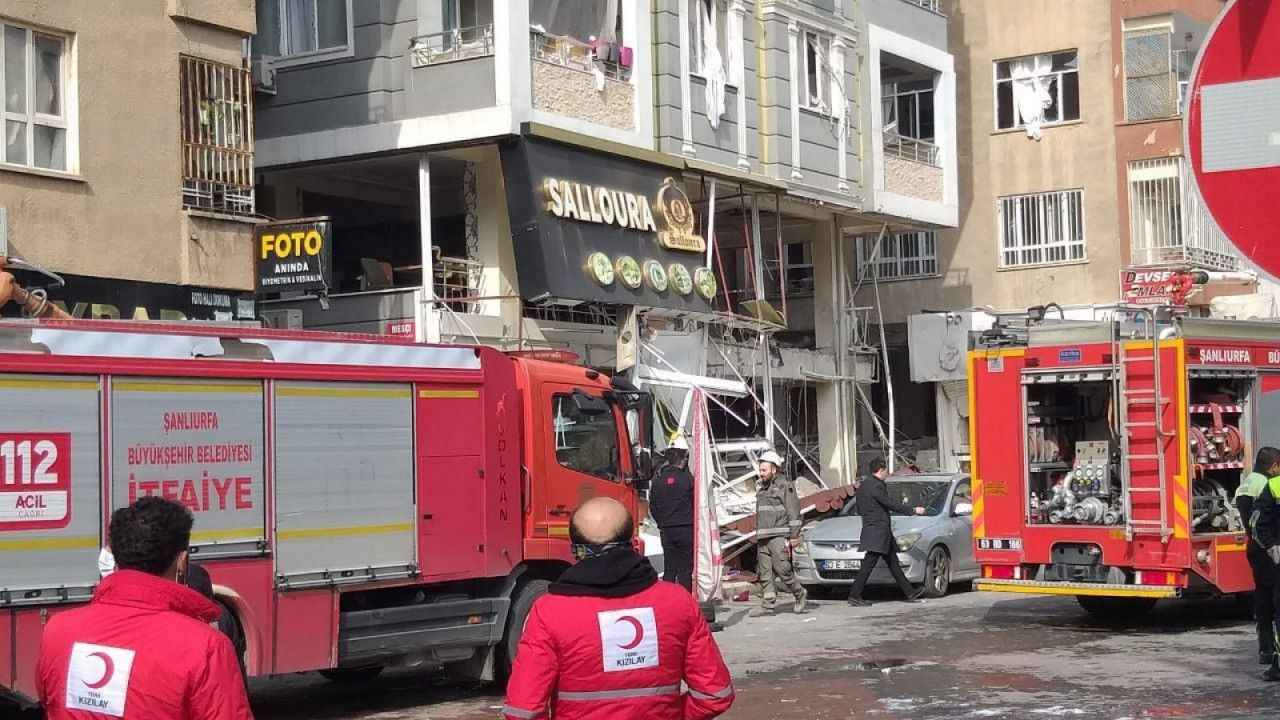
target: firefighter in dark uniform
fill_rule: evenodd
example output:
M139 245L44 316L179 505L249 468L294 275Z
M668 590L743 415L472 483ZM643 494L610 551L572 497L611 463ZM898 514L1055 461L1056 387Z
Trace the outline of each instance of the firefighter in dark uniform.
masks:
M694 534L693 504L694 480L687 468L689 446L684 434L678 434L667 449L665 464L650 487L649 510L659 528L663 550L664 580L680 584L692 592L693 574Z
M1273 652L1269 669L1261 676L1268 681L1280 681L1280 654L1273 651L1280 647L1280 567L1280 524L1280 476L1273 476L1266 483L1253 505L1252 520L1252 538L1265 552L1270 563L1272 603L1272 646ZM1260 588L1256 591L1264 591Z
M1254 615L1256 623L1260 665L1271 665L1275 654L1274 634L1272 625L1275 612L1273 601L1274 566L1266 551L1253 537L1252 526L1255 504L1271 477L1280 475L1280 450L1272 447L1263 447L1258 451L1253 469L1240 483L1235 496L1235 503L1249 536L1246 553L1255 584L1254 599Z

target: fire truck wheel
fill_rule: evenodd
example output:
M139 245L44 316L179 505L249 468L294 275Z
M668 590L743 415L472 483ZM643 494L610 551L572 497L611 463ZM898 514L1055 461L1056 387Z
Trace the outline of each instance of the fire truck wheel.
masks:
M339 668L320 670L319 674L326 679L334 683L351 684L361 684L370 682L383 672L384 666L376 665L367 667L353 668Z
M534 602L548 591L551 582L541 579L534 579L524 584L517 589L512 601L507 621L504 639L498 665L502 680L509 677L512 666L524 627Z
M946 595L950 587L951 571L951 559L945 548L941 546L936 546L930 552L927 560L924 584L924 596L930 598L940 598Z
M1156 599L1148 598L1077 596L1076 598L1081 607L1096 619L1108 622L1123 622L1136 620L1150 612L1156 603Z

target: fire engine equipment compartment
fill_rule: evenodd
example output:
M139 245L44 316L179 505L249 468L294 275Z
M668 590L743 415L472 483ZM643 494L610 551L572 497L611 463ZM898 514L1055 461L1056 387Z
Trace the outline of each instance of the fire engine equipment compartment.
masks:
M1113 429L1113 384L1108 374L1098 371L1095 379L1064 383L1057 374L1028 374L1024 379L1025 394L1028 523L1035 524L1118 525L1124 518L1118 463L1118 447Z
M1248 436L1252 393L1256 378L1251 372L1231 369L1191 369L1188 374L1188 446L1193 484L1191 528L1197 534L1242 531L1243 523L1231 499L1249 465L1244 438Z

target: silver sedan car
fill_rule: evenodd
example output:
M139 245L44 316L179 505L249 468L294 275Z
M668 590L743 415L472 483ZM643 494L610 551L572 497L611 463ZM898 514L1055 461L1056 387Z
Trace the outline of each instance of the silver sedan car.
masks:
M898 556L907 579L913 583L923 585L926 597L944 596L953 582L972 580L979 575L972 542L972 508L969 476L964 474L916 474L892 476L886 480L889 497L907 507L926 507L924 516L893 516L891 522L900 552ZM794 558L795 571L800 582L811 589L851 584L857 575L864 555L858 546L863 523L851 498L837 516L823 520L805 528ZM894 584L888 568L882 563L875 568L869 580L870 585Z

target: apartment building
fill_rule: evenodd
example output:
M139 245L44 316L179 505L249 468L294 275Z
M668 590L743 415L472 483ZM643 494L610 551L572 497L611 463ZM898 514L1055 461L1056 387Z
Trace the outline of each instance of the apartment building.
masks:
M959 120L959 229L937 233L934 243L908 247L909 274L891 249L874 261L861 254L859 305L877 307L883 318L897 407L921 408L924 412L899 412L900 444L947 469L962 468L967 457L967 393L964 358L973 334L989 328L1001 312L1056 304L1065 317L1094 317L1099 307L1121 302L1137 270L1187 268L1223 271L1242 269L1240 258L1200 204L1182 156L1181 115L1193 59L1222 3L1218 0L1098 0L1064 3L1033 0L1015 3L952 0L941 7L950 19L950 47L956 61ZM1249 291L1257 284L1244 275L1215 275L1214 283L1192 300L1203 313L1214 296ZM888 391L883 385L874 391L876 405L887 415Z
M57 288L49 278L26 273L19 279L30 286L44 286L77 317L229 320L254 318L251 242L256 215L253 181L252 92L243 46L256 29L253 0L64 0L55 3L14 0L0 5L4 142L0 144L0 253L23 258L63 277L65 285Z
M853 410L852 367L845 254L850 229L874 224L859 217L872 199L868 81L866 7L879 2L922 10L906 0L611 0L607 2L468 0L322 0L309 4L259 0L254 47L259 210L327 238L311 283L282 283L261 302L264 318L275 325L404 334L422 339L487 343L509 350L570 351L589 366L610 370L648 363L689 374L744 378L775 411L776 425L753 410L754 401L728 399L715 421L722 437L756 436L783 446L776 430L795 437L805 471L835 483L852 477L852 450L837 421ZM956 192L954 124L931 161L937 205ZM930 29L945 52L946 19L934 12ZM938 103L954 118L953 92L947 87Z

